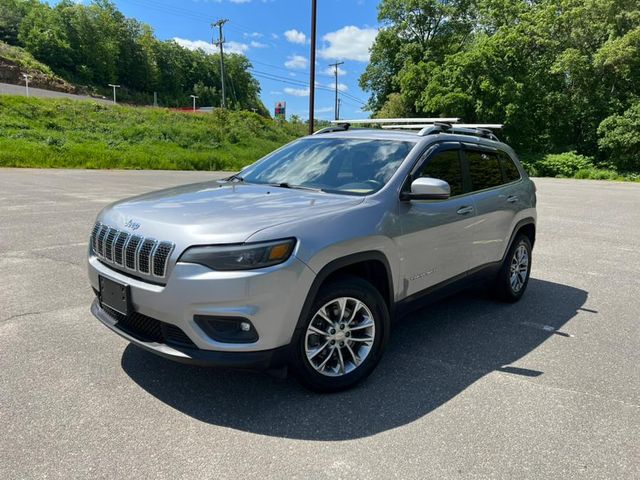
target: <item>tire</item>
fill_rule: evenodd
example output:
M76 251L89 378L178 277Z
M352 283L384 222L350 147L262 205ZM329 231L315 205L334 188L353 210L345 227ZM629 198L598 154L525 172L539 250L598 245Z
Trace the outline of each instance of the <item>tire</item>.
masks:
M524 293L528 284L532 262L532 249L530 240L525 234L520 234L515 239L508 252L496 278L495 287L495 293L497 298L505 302L513 303L518 301ZM514 280L515 269L519 269L520 274ZM522 264L522 259L526 259L526 267ZM524 279L521 275L525 275Z
M373 371L380 359L389 336L390 318L386 304L380 293L367 281L355 276L344 276L321 287L314 301L307 317L302 322L293 339L292 371L300 383L308 389L323 393L340 391L352 387L365 378Z

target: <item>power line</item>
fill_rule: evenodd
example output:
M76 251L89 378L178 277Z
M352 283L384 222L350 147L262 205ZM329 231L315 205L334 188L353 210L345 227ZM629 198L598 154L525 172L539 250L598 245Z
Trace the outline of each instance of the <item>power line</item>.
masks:
M302 81L280 76L269 72L264 72L260 71L250 68L252 74L266 79L280 82L302 87L310 87L309 83ZM346 92L340 91L341 95L346 97L362 105L366 105L366 102ZM328 87L316 84L315 87L317 89L334 92L333 88Z

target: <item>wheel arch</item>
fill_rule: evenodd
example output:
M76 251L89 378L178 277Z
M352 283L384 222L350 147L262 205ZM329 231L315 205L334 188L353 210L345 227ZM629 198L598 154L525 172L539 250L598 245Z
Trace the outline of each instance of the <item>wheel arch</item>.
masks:
M308 292L296 326L296 330L301 329L310 312L313 303L321 286L332 279L344 275L353 275L358 276L371 283L380 293L384 299L392 319L395 308L394 293L394 287L391 267L387 258L382 252L373 250L348 255L333 260L324 266L317 274ZM373 278L368 277L367 273L373 274ZM380 278L380 274L384 274L384 278Z
M536 225L534 217L528 217L521 220L515 225L508 243L503 255L502 262L504 260L510 249L514 241L519 234L525 234L529 239L533 248L535 242L536 236Z

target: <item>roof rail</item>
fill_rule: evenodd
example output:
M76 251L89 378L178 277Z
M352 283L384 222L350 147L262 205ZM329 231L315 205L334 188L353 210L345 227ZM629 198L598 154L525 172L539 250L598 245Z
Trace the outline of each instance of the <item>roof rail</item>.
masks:
M355 124L372 125L395 124L409 124L422 123L431 124L438 122L456 123L461 119L457 118L388 118L386 119L356 119L334 120L330 122L333 124L339 124L344 123Z
M349 130L350 126L350 123L342 122L334 126L326 127L317 131L312 134L316 135L334 132L345 131Z
M496 141L499 141L498 137L492 132L491 128L498 129L502 128L502 124L457 124L453 125L441 122L439 122L429 126L427 126L420 131L417 135L424 136L435 134L444 133L476 136Z
M424 124L402 124L382 125L382 129L411 129L420 130L429 127L433 125L433 123L426 123ZM503 124L471 124L455 123L454 127L457 128L472 128L495 129L499 129L503 128ZM448 123L453 123L455 122L445 122Z

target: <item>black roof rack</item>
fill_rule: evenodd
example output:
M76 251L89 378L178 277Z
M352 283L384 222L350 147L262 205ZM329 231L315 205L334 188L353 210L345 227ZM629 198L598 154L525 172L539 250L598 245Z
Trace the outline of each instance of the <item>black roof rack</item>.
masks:
M471 135L489 139L495 141L499 141L498 137L488 128L461 127L444 122L436 122L432 125L420 130L419 135L424 136L435 134L443 133L467 135Z
M334 132L345 131L349 130L349 129L351 125L352 124L344 122L346 123L340 123L336 125L324 128L313 133L313 135L323 134L328 133Z

